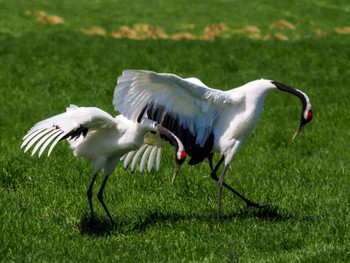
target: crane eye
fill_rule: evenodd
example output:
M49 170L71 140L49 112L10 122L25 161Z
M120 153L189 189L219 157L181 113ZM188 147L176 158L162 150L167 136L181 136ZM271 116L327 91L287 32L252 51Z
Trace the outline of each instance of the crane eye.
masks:
M182 151L180 154L180 159L183 160L187 157L187 155L185 151Z
M309 110L307 114L307 119L310 120L312 119L313 115L312 114L312 110Z

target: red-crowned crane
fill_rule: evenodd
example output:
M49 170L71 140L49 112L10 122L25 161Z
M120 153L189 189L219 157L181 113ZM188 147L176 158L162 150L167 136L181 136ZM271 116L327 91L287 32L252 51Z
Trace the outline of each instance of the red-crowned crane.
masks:
M110 115L99 108L91 107L78 107L74 105L70 105L65 112L39 122L30 129L23 139L21 148L25 147L25 153L33 146L32 156L39 150L39 158L49 145L48 157L56 144L62 140L67 140L75 156L82 156L92 161L93 165L93 175L87 193L87 195L92 219L94 216L94 211L92 201L92 189L97 176L100 171L104 168L104 178L98 194L98 199L106 212L113 225L114 221L103 199L103 193L107 180L116 167L121 157L129 152L137 149L144 144L145 138L147 138L146 143L151 144L153 133L160 134L172 142L176 150L176 162L174 176L179 170L180 165L184 162L186 155L183 144L174 134L155 121L142 117L136 122L131 121L122 115L119 115L114 118Z
M295 139L304 126L312 120L312 112L310 100L305 93L297 89L275 81L262 79L252 81L240 87L225 91L209 88L197 78L190 78L184 79L173 74L159 73L137 70L125 70L118 79L113 102L115 109L131 120L136 121L144 116L158 122L175 134L183 143L187 154L192 157L188 164L197 164L208 158L212 170L211 177L218 181L218 220L220 216L222 186L227 187L246 202L248 206L263 207L269 204L258 204L249 200L224 182L224 178L229 165L239 150L244 140L252 133L263 110L263 103L268 91L278 90L290 93L298 97L303 105L299 125L292 139ZM213 170L212 164L212 156L214 152L219 153L223 156ZM220 178L215 174L223 161L224 165Z

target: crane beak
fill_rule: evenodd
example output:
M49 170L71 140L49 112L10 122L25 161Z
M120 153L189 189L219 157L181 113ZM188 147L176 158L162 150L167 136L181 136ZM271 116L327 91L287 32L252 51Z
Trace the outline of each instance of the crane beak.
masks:
M181 165L182 164L180 164L177 162L176 162L174 171L172 179L172 184L174 184L176 179L176 177L180 169Z
M292 138L292 140L295 140L296 138L304 127L306 123L303 121L301 121L299 126L295 132Z

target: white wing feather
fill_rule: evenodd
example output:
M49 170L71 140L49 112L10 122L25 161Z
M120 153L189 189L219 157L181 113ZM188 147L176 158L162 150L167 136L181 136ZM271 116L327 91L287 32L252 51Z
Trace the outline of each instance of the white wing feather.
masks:
M26 146L24 152L27 152L33 144L37 141L43 136L55 128L47 128L45 129L41 129L36 132L33 133L34 136L29 136L26 140L21 146L21 148L25 146Z
M38 156L40 157L44 151L51 142L53 140L62 133L58 130L57 133L54 134L47 139L43 146L42 146L40 151L39 152Z
M148 146L150 147L147 147L143 154L140 162L139 170L142 174L146 165L146 163L149 157L149 155L153 147L152 146Z
M122 156L120 160L122 160L120 161L124 160L123 167L125 171L128 167L130 163L130 161L133 157L135 153L135 151L131 151L129 152L123 156Z
M146 144L143 145L143 146L139 148L139 149L134 156L132 160L131 166L130 168L132 173L134 172L138 161L140 157L144 151L146 149L148 145Z
M130 168L133 173L142 154L142 157L139 164L139 170L142 174L145 169L147 162L147 169L149 173L152 170L155 163L155 169L157 171L158 171L160 163L162 148L164 141L161 137L159 133L147 132L144 137L144 144L137 150L128 153L121 158L121 160L124 160L124 170L131 164ZM156 165L155 161L156 159Z
M158 133L153 133L149 132L145 134L144 140L144 144L137 150L131 151L126 154L119 159L123 162L123 166L126 171L130 164L130 169L132 173L135 171L138 162L141 156L141 158L139 165L139 170L142 174L145 169L147 163L147 171L150 173L155 166L155 171L158 171L160 166L162 152L162 148L164 141Z
M147 171L150 173L155 165L155 170L158 171L159 169L161 159L162 147L159 145L153 145L143 144L138 150L132 151L122 156L120 160L124 160L123 166L125 170L129 167L130 163L131 164L130 168L132 173L133 172L134 172L137 165L137 163L141 155L142 155L142 157L139 166L139 170L142 174L143 173L145 169L147 162Z
M158 153L158 148L160 151L163 149L161 148L156 147L158 146L153 146L152 150L149 157L147 165L148 172L150 172L152 170L156 156L159 152ZM156 171L158 171L159 166L156 166Z
M26 147L24 151L28 151L35 144L32 154L33 156L40 148L39 157L50 144L53 141L48 152L49 156L53 148L64 136L80 127L93 128L111 128L115 127L114 118L107 113L97 108L91 107L78 107L72 104L65 112L39 122L30 129L23 139L23 142L20 148Z
M200 80L193 78L184 79L172 74L157 73L148 71L126 70L118 79L118 83L115 90L113 103L116 110L120 112L128 118L136 121L143 109L148 105L152 103L164 106L167 112L172 114L174 118L178 119L179 123L190 130L192 134L197 136L196 143L203 145L212 128L211 125L225 107L223 104L228 103L234 103L231 98L226 92L209 88L203 84Z
M155 166L156 171L158 171L160 166L160 164L162 153L162 148L158 148L157 153L156 164L156 168Z
M53 130L51 131L41 138L40 140L35 146L32 152L32 156L36 153L40 146L50 138L54 138L56 137L59 132L60 134L60 131L58 130ZM40 152L43 152L45 148L42 148L39 153L39 157L41 156ZM56 136L55 135L56 133Z

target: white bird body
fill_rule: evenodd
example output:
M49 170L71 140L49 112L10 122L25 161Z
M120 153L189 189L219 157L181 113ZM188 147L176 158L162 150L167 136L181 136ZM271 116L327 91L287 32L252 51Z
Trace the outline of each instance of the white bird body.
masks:
M225 167L219 182L219 201L218 205L220 208L220 195L224 177L227 168L238 151L244 140L251 135L263 111L263 102L269 91L280 90L288 92L299 97L303 105L302 113L299 126L292 139L295 138L307 122L311 121L312 117L311 104L307 95L299 90L277 82L263 79L252 81L240 87L225 91L209 88L199 80L195 78L184 79L172 74L149 72L151 71L127 70L119 78L115 91L113 103L116 109L128 118L135 121L144 115L158 122L173 132L183 142L187 154L192 157L189 164L195 164L211 157L213 152L222 153L225 163ZM216 172L221 160L211 175Z
M263 103L268 91L273 90L270 80L263 79L250 82L240 87L227 91L222 91L209 88L198 79L194 78L183 79L171 74L157 74L152 72L142 71L124 71L123 76L120 77L115 93L114 106L128 117L135 120L144 107L152 103L164 106L166 112L173 115L172 116L179 121L179 125L189 129L191 133L195 136L196 144L203 146L211 132L213 134L214 140L211 152L216 152L224 154L234 147L236 141L244 141L253 131L263 110ZM233 157L227 154L225 163L230 163ZM191 151L186 151L190 155ZM157 121L161 122L159 118Z
M107 180L110 174L115 170L116 166L122 157L129 152L140 148L144 144L145 138L147 144L153 145L144 155L143 159L149 158L148 163L148 170L152 168L155 156L159 151L159 143L160 137L159 132L171 140L176 149L177 173L179 167L186 157L182 143L170 132L165 129L156 122L146 118L142 118L139 123L129 120L121 114L114 118L110 115L102 110L94 107L78 107L72 104L65 112L42 121L33 126L24 137L21 148L26 147L24 151L26 152L33 146L32 156L40 149L39 154L39 158L49 145L48 156L56 144L61 140L67 139L75 156L82 156L92 161L94 167L93 176L88 192L88 196L92 217L94 214L91 198L93 185L97 175L100 170L104 169L104 180L98 195L99 199L111 221L113 220L106 207L103 201L102 193ZM133 170L138 160L134 158ZM141 165L145 164L146 160L142 160ZM147 148L146 144L143 148Z
M104 163L114 165L113 161L118 162L121 157L128 152L139 148L143 144L144 134L149 131L148 127L144 127L128 120L123 115L118 115L117 117L110 119L110 123L109 123L101 129L100 127L92 128L90 132L88 132L85 139L81 137L77 140L70 140L69 142L73 151L75 156L83 156L90 160L94 163L95 171L101 169ZM109 170L114 169L113 167L104 167Z
M56 125L62 133L53 133L53 136L61 137L57 135L66 135L70 132L81 127L86 127L88 131L85 136L80 136L68 141L75 156L82 156L92 161L94 165L94 173L102 169L104 164L115 166L121 157L125 154L140 147L143 143L145 135L149 131L154 130L150 122L137 123L129 120L122 115L114 117L103 111L94 107L79 107L71 105L66 112L55 116L38 123L28 133L29 135L36 131L45 131L52 129ZM46 147L42 147L39 153L40 157ZM28 141L24 140L22 147L26 146ZM147 143L152 144L149 134ZM39 139L40 132L31 141L35 138ZM114 169L115 167L107 167L105 169ZM25 151L30 150L28 146ZM33 150L32 155L37 152ZM39 147L34 150L38 150L41 145Z
M221 113L213 124L213 128L212 131L214 136L214 140L212 152L216 152L226 156L225 161L226 164L231 163L233 156L232 154L228 154L234 147L234 145L237 141L242 142L251 135L255 128L260 117L264 110L263 105L264 100L268 92L272 90L272 88L268 87L264 89L260 89L258 93L254 91L255 85L252 84L262 85L260 84L266 80L260 80L253 82L251 82L243 86L223 93L229 98L225 104L225 110L221 112Z

